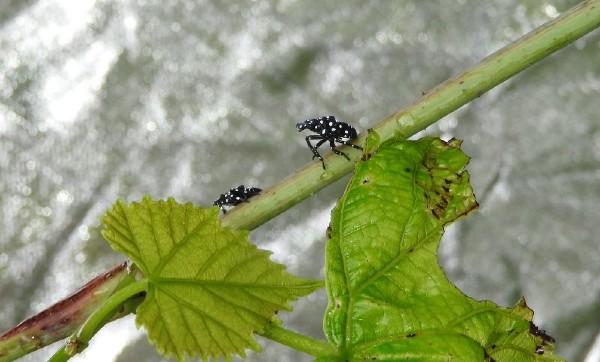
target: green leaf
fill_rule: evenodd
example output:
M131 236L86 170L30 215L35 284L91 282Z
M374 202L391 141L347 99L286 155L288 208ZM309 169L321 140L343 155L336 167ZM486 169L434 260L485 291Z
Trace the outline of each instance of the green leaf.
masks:
M339 361L405 361L455 360L460 361L481 361L485 359L499 361L550 361L561 360L552 354L552 340L530 322L534 314L522 301L514 308L502 308L489 301L477 301L466 296L449 282L438 263L436 254L444 226L476 208L477 204L469 183L469 175L464 169L469 159L460 149L460 141L454 140L447 143L435 138L425 138L418 141L387 142L367 161L359 163L343 197L339 201L332 215L331 235L326 252L326 281L329 300L324 326L327 337L339 350Z
M315 291L322 283L297 278L287 273L285 267L269 260L269 252L258 249L248 239L248 232L231 230L221 227L218 208L206 209L195 207L191 204L179 204L172 199L156 201L146 196L142 201L129 204L119 201L114 206L103 218L104 226L103 235L114 249L124 253L134 261L148 279L148 288L145 300L137 309L137 323L148 330L149 339L161 353L174 356L181 360L187 356L199 356L206 360L212 357L230 358L234 352L244 357L247 347L258 351L259 347L252 332L262 332L267 325L275 321L274 314L277 310L290 309L287 302Z

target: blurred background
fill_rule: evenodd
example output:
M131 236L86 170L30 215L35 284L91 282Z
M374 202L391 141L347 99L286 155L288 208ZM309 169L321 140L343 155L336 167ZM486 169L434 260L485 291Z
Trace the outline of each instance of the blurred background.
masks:
M0 330L6 329L74 291L92 277L123 260L99 236L99 217L119 197L135 201L145 194L207 205L229 188L242 183L267 188L310 161L311 155L294 124L309 117L333 114L362 130L417 98L425 91L579 2L574 0L340 1L176 1L0 0ZM464 148L473 158L469 167L481 210L448 229L441 246L441 260L450 279L471 296L510 306L523 295L535 312L535 322L557 339L558 351L570 361L600 361L600 221L600 34L597 30L429 128L425 133L464 139ZM253 232L252 240L301 277L322 277L325 231L333 204L343 191L347 177ZM130 317L108 325L74 361L162 361ZM326 300L324 290L297 302L294 312L281 315L289 328L319 337ZM249 361L312 361L310 357L258 337L265 352L250 355ZM23 358L27 362L44 360L59 347L54 345Z

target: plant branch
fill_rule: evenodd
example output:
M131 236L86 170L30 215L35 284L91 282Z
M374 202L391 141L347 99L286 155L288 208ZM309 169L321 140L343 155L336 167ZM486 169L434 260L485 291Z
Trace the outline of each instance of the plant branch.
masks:
M600 26L600 0L588 0L582 2L559 17L545 24L518 40L493 54L458 76L443 83L409 106L387 117L373 128L379 138L378 142L383 142L395 137L407 138L428 126L538 61L571 43L582 36ZM234 209L223 218L223 225L237 229L253 229L264 223L350 172L355 165L341 157L330 154L325 159L327 171L322 170L320 162L312 162L262 194ZM0 361L11 360L71 334L81 323L82 319L71 318L61 329L50 334L43 329L33 328L34 324L24 322L0 337ZM88 313L111 293L105 293L95 300L78 304L78 309L69 311L70 316L76 315L81 316L84 310ZM360 158L362 152L346 147L342 149L355 161ZM362 134L356 142L360 144L364 143L366 135ZM36 319L48 311L47 310L27 321ZM122 270L117 273L125 275L126 271Z
M582 2L559 17L545 24L511 44L494 53L460 75L441 84L410 105L386 118L373 127L382 142L394 137L407 138L424 129L433 123L483 94L538 61L571 43L600 25L600 0L591 0ZM231 210L223 220L224 224L233 228L253 229L271 219L350 172L354 166L354 162L347 162L344 158L331 153L324 159L328 170L323 172L320 161L310 163L278 184L255 197L251 201ZM354 161L360 158L361 152L349 147L341 148ZM357 142L362 145L367 134L361 134Z
M93 336L97 333L99 329L111 320L114 315L123 304L136 295L146 291L147 287L147 280L134 282L117 291L108 298L99 308L95 310L85 322L79 331L68 339L67 343L56 352L49 360L49 362L65 362L76 354L84 350Z
M64 338L72 333L116 290L133 281L133 277L129 273L128 263L123 263L94 278L73 294L23 322L3 334L0 338L0 362L10 361Z
M318 357L337 354L337 350L330 344L325 341L312 338L272 324L272 326L259 335L292 348L296 350L301 351L313 356Z

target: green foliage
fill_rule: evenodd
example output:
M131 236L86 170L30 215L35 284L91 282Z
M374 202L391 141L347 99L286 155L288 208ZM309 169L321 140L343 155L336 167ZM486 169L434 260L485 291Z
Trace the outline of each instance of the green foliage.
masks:
M201 356L204 360L214 357L230 358L234 353L244 356L245 348L259 349L252 332L260 333L275 320L274 313L282 309L290 309L287 302L315 291L322 283L297 278L287 273L284 267L269 260L267 251L259 250L249 241L247 231L235 231L221 227L217 208L208 209L195 207L191 204L179 204L172 199L156 201L146 196L141 202L128 204L119 200L103 219L104 226L103 235L114 249L127 255L141 269L148 281L146 298L137 309L137 323L147 328L150 341L155 344L161 353L175 356L182 361L186 355Z
M319 362L456 360L465 361L560 361L553 353L553 340L532 324L533 313L522 300L513 308L502 308L489 301L477 301L466 296L450 283L437 262L437 251L444 227L478 207L464 167L470 159L460 150L460 141L453 140L447 143L437 138L425 138L418 141L389 141L381 144L377 132L369 132L362 161L358 163L355 174L333 212L326 252L326 279L329 303L325 318L325 332L334 350L324 343L273 326L275 311L288 308L289 301L310 293L320 286L319 282L302 280L287 273L283 266L269 261L267 252L258 249L248 241L248 232L222 228L217 208L205 209L169 201L155 201L147 197L139 203L126 204L119 201L104 217L104 235L113 248L128 255L144 273L147 285L147 296L137 310L137 323L146 327L149 337L161 353L183 359L188 355L206 359L222 357L229 359L236 353L242 356L247 348L259 350L252 333L257 333L313 354Z
M319 361L419 361L442 360L481 361L485 359L499 361L555 361L550 338L536 330L531 321L533 314L523 301L513 308L501 308L488 301L476 301L466 296L449 282L437 261L437 250L444 226L476 208L477 204L469 183L469 175L464 169L469 159L460 149L460 142L455 140L446 143L436 138L425 138L418 141L387 142L368 160L359 162L345 193L338 203L332 215L330 235L326 251L326 281L329 300L324 326L327 337L338 349L339 356L320 358Z

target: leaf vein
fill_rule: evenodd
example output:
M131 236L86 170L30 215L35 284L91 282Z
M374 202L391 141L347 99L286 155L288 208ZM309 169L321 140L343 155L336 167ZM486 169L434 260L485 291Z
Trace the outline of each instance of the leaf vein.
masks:
M231 327L225 324L204 311L200 309L195 305L183 299L177 297L167 290L163 288L158 287L162 292L168 295L179 303L191 310L203 316L217 325L221 326L224 330L231 330L235 334L241 339L244 340L250 344L252 344L252 341L246 338L237 332Z

